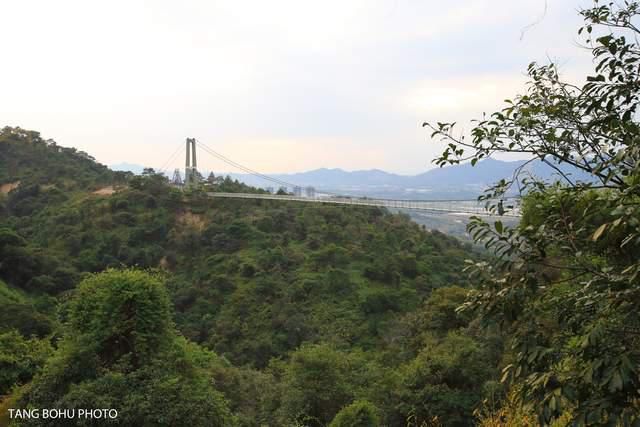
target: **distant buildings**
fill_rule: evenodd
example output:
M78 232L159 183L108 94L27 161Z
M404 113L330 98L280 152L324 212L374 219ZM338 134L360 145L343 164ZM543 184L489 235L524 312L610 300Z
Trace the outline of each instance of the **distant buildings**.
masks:
M311 186L307 186L305 190L306 194L306 197L311 198L315 198L316 194L315 188Z
M292 194L297 197L316 198L316 191L314 187L308 186L309 187L296 186L290 187L282 186L275 190L274 187L269 186L264 188L264 190L271 194L284 195ZM290 193L289 190L293 190Z

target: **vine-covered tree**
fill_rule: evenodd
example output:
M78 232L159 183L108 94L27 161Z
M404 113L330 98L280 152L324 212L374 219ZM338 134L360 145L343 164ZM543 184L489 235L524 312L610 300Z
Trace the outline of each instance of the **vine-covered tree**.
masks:
M62 341L43 369L24 390L19 402L19 407L54 408L115 408L118 412L117 424L122 425L189 425L193 426L234 425L235 422L221 393L214 389L208 374L216 360L213 354L187 341L175 332L169 300L160 277L136 270L108 270L87 278L79 286L67 310L67 328ZM56 420L41 419L33 421L44 425L56 425Z
M529 65L530 81L526 93L508 102L505 108L478 122L467 139L454 133L454 123L424 124L449 144L436 161L440 166L470 160L472 164L498 153L520 153L557 170L558 182L544 182L526 173L524 165L515 171L512 179L499 182L482 196L497 214L513 208L502 200L509 189L518 188L525 196L522 208L523 220L517 228L505 227L500 220L491 225L476 217L468 227L473 237L495 253L495 262L470 264L480 284L462 309L476 309L487 322L496 322L509 329L513 339L513 362L505 367L503 379L517 383L522 398L539 409L539 420L543 425L562 415L581 425L629 425L640 422L640 320L637 306L640 296L640 129L636 114L640 97L640 29L637 25L640 2L630 1L602 4L596 0L591 8L580 11L586 22L578 31L593 55L595 70L581 86L562 80L555 65ZM567 166L591 174L589 182L576 182Z

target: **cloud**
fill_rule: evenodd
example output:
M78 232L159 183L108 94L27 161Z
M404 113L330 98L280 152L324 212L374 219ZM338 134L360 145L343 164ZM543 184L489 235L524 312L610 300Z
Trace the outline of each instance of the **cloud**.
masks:
M215 141L210 142L226 156L233 159L239 159L242 164L250 166L252 169L267 173L275 173L283 171L299 172L324 167L331 168L336 167L336 158L345 159L341 166L349 170L358 169L361 164L374 165L383 163L386 153L383 148L374 146L364 147L354 146L350 140L345 138L321 138L315 137L302 140L292 139L264 139L256 138L244 140L227 141L223 144L215 144ZM231 167L205 153L200 156L208 168L220 171L232 172Z
M445 79L435 79L418 82L399 98L398 104L408 112L420 117L432 117L436 115L445 116L477 114L484 112L491 112L502 106L504 100L524 92L527 79L521 75L500 75L478 76L470 75L470 76Z
M574 0L550 0L547 15L520 39L521 30L536 20L544 9L544 0L466 0L444 3L433 0L328 0L323 2L226 0L153 0L115 0L104 3L78 0L1 2L3 21L0 32L4 60L0 72L0 116L5 124L40 130L44 135L94 154L100 161L162 164L184 137L193 136L231 148L240 163L254 161L270 170L330 166L363 169L373 167L409 173L424 169L438 148L427 144L420 124L426 120L455 120L462 122L500 107L502 100L517 93L528 61L556 58L577 76L590 64L574 43L578 22Z

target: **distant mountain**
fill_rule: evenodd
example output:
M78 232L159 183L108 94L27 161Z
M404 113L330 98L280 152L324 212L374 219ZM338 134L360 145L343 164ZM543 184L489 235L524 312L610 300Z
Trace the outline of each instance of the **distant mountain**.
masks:
M302 187L312 186L321 191L374 197L427 199L442 198L466 198L475 197L490 185L502 179L510 179L517 168L523 165L524 161L502 161L489 158L479 162L473 168L469 163L433 169L417 175L403 175L391 173L379 169L348 171L338 168L322 168L300 173L282 174L267 174L272 178ZM261 188L270 187L276 189L279 185L254 175L222 172L213 172L217 175L228 175L248 185ZM551 181L559 178L558 172L538 160L526 165L525 170L540 178ZM574 181L588 181L592 179L589 174L563 165L563 172L568 173ZM130 171L139 175L145 167L137 164L122 163L110 166L111 170ZM209 171L201 170L202 176L207 176Z
M477 163L475 167L468 164L458 165L430 170L413 178L414 185L425 186L447 186L454 187L474 185L488 186L502 179L508 179L512 177L515 170L523 165L526 161L502 161L489 158ZM551 181L559 179L560 175L551 167L540 161L535 161L525 166L524 170L540 178ZM579 170L564 166L561 170L578 180L589 181L591 177Z
M274 177L289 182L304 186L309 185L330 188L349 186L374 185L403 185L410 176L399 175L376 169L354 171L350 172L337 168L332 169L322 168L306 172L291 174L285 174L271 175Z
M411 185L432 187L437 186L457 187L464 186L485 186L511 176L516 168L522 165L522 161L507 162L491 159L487 159L479 162L474 167L469 164L457 165L446 167L433 169L421 174L415 176L410 179Z
M438 198L475 197L490 185L502 179L510 179L517 168L523 165L526 161L504 161L492 159L487 159L477 163L474 168L470 163L433 169L418 175L412 176L395 174L376 169L368 170L350 171L323 168L301 173L287 174L270 174L273 178L300 186L312 186L321 191L339 192L348 194L384 197L415 198L421 199ZM559 175L554 169L539 161L534 161L527 165L524 170L540 178L551 181L559 179ZM244 174L231 174L231 176L250 185L258 187L275 186L262 178ZM588 181L592 179L590 175L563 165L562 171L570 176L573 181Z
M114 171L118 171L131 172L135 174L141 174L143 171L145 167L141 165L123 162L118 164L110 165L109 168Z

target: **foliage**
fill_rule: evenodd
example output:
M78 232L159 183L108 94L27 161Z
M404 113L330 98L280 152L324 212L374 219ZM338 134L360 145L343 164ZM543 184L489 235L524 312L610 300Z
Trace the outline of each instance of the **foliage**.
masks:
M426 231L403 215L392 215L378 208L305 204L265 200L234 200L207 197L208 184L181 190L170 186L165 177L147 169L141 176L127 178L127 184L111 194L95 194L75 182L73 173L64 177L70 189L55 198L47 184L33 183L11 193L11 208L0 219L0 263L0 275L6 283L0 290L4 311L0 313L0 331L17 329L24 335L50 336L56 349L43 371L9 398L22 404L46 407L117 407L124 425L169 424L180 414L188 413L187 422L197 425L216 415L245 426L311 424L327 425L352 402L369 401L383 425L402 425L424 406L425 392L408 378L417 366L428 365L419 380L435 389L448 379L423 354L430 345L443 349L449 333L454 333L470 348L478 349L486 374L492 376L499 361L498 346L472 326L470 316L458 316L452 308L461 302L469 282L459 268L465 258L481 259L468 246L440 233ZM484 376L478 383L452 387L449 401L430 411L442 415L447 407L456 409L455 419L471 423L473 405L481 400ZM453 352L447 366L451 372L473 365L474 355ZM32 156L24 147L16 156ZM241 186L223 190L248 192ZM28 382L35 370L20 382ZM157 271L150 275L137 269ZM99 173L88 181L101 180ZM194 343L181 339L177 331ZM41 182L51 181L44 173Z
M477 417L477 425L481 427L533 427L538 425L536 412L530 404L523 403L518 394L516 389L509 391L507 396L502 399L498 399L495 395L484 400L481 406L474 411ZM550 427L567 427L571 425L572 412L568 410L550 424Z
M329 427L376 427L380 426L380 420L377 414L378 410L374 405L367 401L360 400L354 402L340 410L336 416L329 425Z
M131 358L131 363L136 367L146 362L146 358L154 355L152 349L164 346L165 340L171 337L172 326L169 301L161 279L139 271L131 270L127 271L107 270L106 272L87 277L78 287L69 305L68 326L72 331L87 340L86 345L93 347L99 357L104 357L115 361L126 355Z
M429 337L417 357L404 367L401 373L403 387L400 392L400 411L408 418L411 414L417 422L427 421L435 418L446 421L447 425L456 426L468 425L466 414L470 414L481 399L482 388L477 386L492 378L492 372L487 370L489 354L473 339L453 331L440 339Z
M25 339L21 334L16 331L11 331L0 334L0 396L6 395L13 386L22 384L31 379L36 372L43 366L45 362L52 352L52 347L48 341L35 338Z
M285 368L283 376L283 381L286 392L283 398L282 409L287 418L294 414L299 421L312 426L323 426L330 422L342 407L346 405L352 398L354 394L353 386L357 383L349 378L353 373L352 364L358 363L354 356L338 351L327 345L304 345L292 354L290 361Z
M215 177L212 172L208 177L205 189L216 192L239 193L251 193L266 194L265 190L255 188L245 184L236 179L232 179L229 175L223 177L221 176Z
M488 190L484 198L495 212L502 213L511 208L502 199L508 189L517 185L526 196L522 208L523 220L519 227L508 227L499 221L489 225L478 218L468 227L473 236L496 254L495 262L470 263L480 285L464 307L481 313L486 323L499 323L513 335L512 362L505 367L504 379L515 382L524 400L538 408L539 423L548 424L570 409L574 424L625 425L640 421L640 346L637 338L640 325L636 304L640 297L640 137L637 108L640 97L640 53L635 22L640 12L640 2L602 3L595 1L593 7L581 11L586 23L579 31L594 56L595 72L580 86L563 81L554 65L531 64L528 69L530 80L527 92L509 102L506 108L477 123L469 140L453 135L454 124L442 123L427 126L449 143L436 162L441 165L471 159L472 164L496 153L521 153L544 162L558 171L558 183L543 182L526 174L524 167L516 170L512 180L504 180ZM567 166L591 174L590 182L576 182L568 172Z
M13 330L18 330L23 336L28 337L33 336L44 337L53 331L54 323L51 318L51 309L55 304L55 300L49 298L45 296L35 298L26 293L8 285L0 280L0 306L3 308L0 312L0 333L9 332Z
M60 147L55 141L43 139L38 132L22 129L18 127L5 127L0 130L0 184L20 182L19 187L29 187L33 190L35 185L43 185L54 186L67 190L78 188L88 189L103 185L124 181L126 174L111 171L105 166L98 163L88 154L73 148Z
M96 407L119 408L118 422L125 425L232 425L233 420L221 394L214 389L205 375L214 356L179 337L173 329L169 301L159 276L133 270L110 270L84 279L69 306L68 320L63 340L40 374L34 379L20 401L20 406L70 408ZM44 426L53 420L39 419Z

